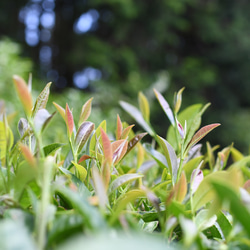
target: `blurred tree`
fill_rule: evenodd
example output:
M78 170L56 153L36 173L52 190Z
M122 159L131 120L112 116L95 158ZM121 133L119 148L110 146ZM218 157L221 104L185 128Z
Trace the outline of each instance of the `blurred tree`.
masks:
M152 83L160 83L163 91L169 90L165 95L169 99L169 94L185 85L184 104L190 104L196 102L212 102L214 110L218 110L217 115L210 112L209 119L228 124L233 120L229 112L242 112L237 108L247 108L250 104L248 96L250 85L249 57L250 51L250 17L248 13L250 2L245 0L231 1L205 0L165 0L161 1L131 0L59 0L39 0L21 1L9 0L0 2L1 34L7 35L20 42L26 41L26 52L36 61L39 66L41 74L46 80L55 82L57 89L69 86L74 86L80 89L87 89L100 93L101 102L112 107L114 102L117 106L117 99L129 97L134 99L139 90L146 90L151 87ZM157 111L152 115L156 123L159 116ZM233 138L226 138L223 143L229 143ZM240 141L242 147L249 143ZM171 85L167 85L169 76Z

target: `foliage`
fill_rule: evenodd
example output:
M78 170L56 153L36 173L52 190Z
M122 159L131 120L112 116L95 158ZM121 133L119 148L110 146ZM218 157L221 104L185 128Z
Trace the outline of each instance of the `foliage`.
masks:
M231 145L219 151L216 157L215 152L219 147L206 143L206 154L201 154L201 139L221 124L215 123L200 127L202 115L209 105L195 104L181 110L183 88L175 94L173 109L158 90L154 90L155 95L171 124L168 130L166 138L160 137L150 123L150 103L141 91L138 96L139 108L123 101L119 104L136 119L146 132L134 134L132 125L122 122L120 116L116 116L116 130L107 131L107 122L104 120L97 125L89 120L94 100L90 98L83 105L77 116L67 102L63 107L54 101L54 111L51 115L47 108L51 83L47 84L39 95L34 100L31 95L31 80L28 84L16 74L13 78L16 91L25 116L20 118L18 125L19 138L14 138L6 112L2 110L2 119L0 123L0 160L0 230L2 237L0 244L1 249L81 249L83 245L90 249L117 249L117 244L122 249L192 249L221 249L225 247L241 249L249 247L250 218L249 197L249 156L244 156ZM51 130L56 131L57 127L50 126L57 112L64 126L67 140L55 141L51 144L44 144L46 129L49 125ZM142 143L142 139L146 136L153 139L150 143Z

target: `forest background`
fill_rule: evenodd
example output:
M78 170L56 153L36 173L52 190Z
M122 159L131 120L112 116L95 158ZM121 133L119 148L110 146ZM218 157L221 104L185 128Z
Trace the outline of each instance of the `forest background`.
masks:
M250 69L250 2L246 0L231 1L223 0L164 0L160 1L132 0L28 0L0 1L0 87L1 95L15 106L12 88L12 74L19 74L27 80L29 72L32 72L34 85L40 89L48 82L53 81L52 89L54 96L59 99L68 99L75 110L85 102L90 96L94 96L95 119L112 118L114 122L117 112L130 123L134 123L119 107L119 100L124 100L136 104L138 91L142 91L150 101L152 106L151 121L163 137L168 122L156 104L153 93L153 88L158 89L170 101L174 92L185 86L183 106L198 103L212 103L203 119L204 124L218 122L223 125L206 138L214 145L218 144L226 146L234 142L235 147L246 153L249 151L250 133Z

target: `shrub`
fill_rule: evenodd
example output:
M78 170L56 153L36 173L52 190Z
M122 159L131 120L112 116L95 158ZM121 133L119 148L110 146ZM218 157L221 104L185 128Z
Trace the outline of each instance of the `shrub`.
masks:
M208 249L221 249L226 246L242 249L249 245L250 224L249 197L249 156L245 157L231 145L214 154L218 147L206 144L207 153L202 154L200 140L220 124L215 123L199 128L201 124L201 117L209 105L194 104L180 112L183 88L175 95L173 110L158 90L153 91L171 124L168 129L166 138L159 137L150 123L150 107L147 99L142 92L138 95L139 109L124 101L120 102L121 106L134 117L146 132L134 134L133 125L129 125L117 116L115 131L107 131L106 120L97 125L88 120L92 105L92 97L84 103L77 121L67 102L65 108L54 102L56 111L50 115L46 107L49 96L51 83L47 84L33 103L29 85L20 77L13 76L14 85L25 114L18 122L19 139L14 137L9 125L8 115L2 109L2 120L0 124L0 156L1 160L0 175L0 231L2 236L0 244L1 249L80 249L84 246L88 249L117 249L117 245L122 249L185 249L189 248ZM65 125L66 141L57 141L47 145L43 144L46 134L46 129L57 112ZM141 142L146 135L152 138L150 143ZM56 132L56 127L48 128ZM231 154L233 162L228 161Z

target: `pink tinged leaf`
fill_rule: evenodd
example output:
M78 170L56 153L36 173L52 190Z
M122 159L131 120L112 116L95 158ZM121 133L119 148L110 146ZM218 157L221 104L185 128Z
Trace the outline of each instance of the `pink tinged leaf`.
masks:
M173 113L169 106L168 102L165 99L155 88L154 91L154 92L159 102L165 113L169 119L171 123L174 127L175 124L175 121Z
M109 139L107 134L106 134L102 128L100 128L102 141L103 147L103 151L105 160L110 167L112 164L112 148L111 143Z
M13 79L17 93L22 104L26 114L29 116L31 115L33 105L32 98L32 97L29 91L28 87L25 82L22 78L14 74Z
M191 177L190 184L191 182L191 190L192 194L195 192L202 181L204 177L203 174L203 173L199 168L198 166L198 168L193 170Z
M121 138L123 128L122 123L118 114L117 115L117 120L116 135L116 140L120 140Z
M138 143L140 142L142 138L148 134L149 133L141 133L137 135L132 138L128 143L127 151L126 154L128 154L137 144Z
M92 103L93 98L91 98L87 101L86 101L82 108L81 113L79 119L78 126L80 126L83 122L87 120L91 113Z
M25 144L20 144L19 146L22 153L25 159L29 164L30 166L35 167L36 167L36 161L33 155L28 146L24 145Z
M186 138L185 137L185 132L182 126L178 120L176 118L176 122L178 130L178 131L182 139Z
M211 124L203 127L195 134L187 146L187 147L186 151L188 149L197 143L210 132L215 128L221 125L222 124L216 123L215 124Z
M129 126L123 130L122 135L121 133L121 138L119 139L126 139L128 136L131 130L134 126L135 125L131 125Z
M70 138L72 134L72 133L74 129L74 124L73 115L70 109L69 108L67 103L66 102L65 116L66 120L66 124Z
M54 102L53 103L54 105L61 116L65 121L65 109L61 107L61 106Z
M128 142L125 140L122 140L112 143L113 159L113 164L115 165L122 159L125 154L127 150Z
M82 123L77 132L75 139L76 150L78 154L80 152L87 141L92 133L95 127L94 123L86 121Z
M78 165L79 164L84 161L88 159L92 159L93 158L87 155L82 155L78 161Z
M184 172L183 171L179 180L174 188L174 196L175 200L181 203L184 199L186 195L187 191L187 184L186 177Z
M33 108L32 115L34 116L38 110L43 109L45 109L47 104L50 92L50 87L52 83L53 82L49 82L45 87L41 93L39 95L36 100L35 104Z

